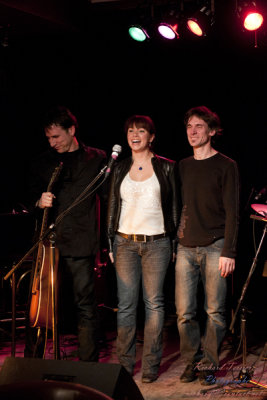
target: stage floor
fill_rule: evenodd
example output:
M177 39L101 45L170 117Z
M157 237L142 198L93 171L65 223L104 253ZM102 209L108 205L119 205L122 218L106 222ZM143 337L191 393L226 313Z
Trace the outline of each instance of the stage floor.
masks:
M142 332L142 329L138 331L137 350L137 361L133 379L141 392L144 400L169 400L188 399L209 398L224 399L229 396L241 400L255 398L259 400L267 400L267 347L262 334L257 327L247 334L247 350L245 363L242 345L237 335L228 335L224 341L221 353L221 366L217 374L217 384L210 386L201 386L198 380L186 384L180 382L179 377L183 371L185 366L181 361L179 347L179 337L176 326L175 315L166 321L164 332L164 350L158 380L150 384L142 384L141 379ZM112 328L106 330L100 343L101 347L100 363L117 363L115 340L116 336L116 329ZM60 334L60 352L62 360L78 361L76 352L77 346L76 336L72 334ZM10 337L5 331L0 332L0 369L6 358L11 356L12 349ZM15 351L15 357L23 357L24 345L24 331L22 327L16 334ZM247 371L251 372L253 383L237 383L239 374L245 364ZM46 353L46 359L53 359L53 344L49 338Z

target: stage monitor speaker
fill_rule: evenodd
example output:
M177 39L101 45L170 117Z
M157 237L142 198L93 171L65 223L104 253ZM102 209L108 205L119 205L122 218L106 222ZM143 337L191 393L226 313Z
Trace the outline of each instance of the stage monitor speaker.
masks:
M61 381L77 383L93 388L109 396L115 400L144 400L142 395L138 387L126 369L118 364L114 364L91 362L39 359L33 358L6 357L0 372L0 385L8 384L16 382L34 381L38 380Z

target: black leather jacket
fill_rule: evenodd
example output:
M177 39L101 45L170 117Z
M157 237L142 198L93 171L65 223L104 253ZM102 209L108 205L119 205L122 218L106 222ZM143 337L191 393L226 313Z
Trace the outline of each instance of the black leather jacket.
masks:
M176 236L179 216L178 213L178 171L176 162L159 156L154 154L152 161L152 166L160 184L161 196L161 201L163 213L165 232L174 240ZM131 157L130 157L119 162L114 168L111 179L108 203L107 220L107 230L109 245L109 251L112 252L112 245L115 234L118 228L121 206L120 187L124 178L129 171L133 162Z

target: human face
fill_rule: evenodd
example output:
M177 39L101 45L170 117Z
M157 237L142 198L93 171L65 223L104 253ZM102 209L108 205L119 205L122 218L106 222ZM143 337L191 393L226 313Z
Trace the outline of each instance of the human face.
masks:
M211 139L211 137L215 135L215 130L210 130L207 123L202 119L194 115L188 120L188 122L186 127L187 137L190 145L194 148L199 148L204 147L210 145Z
M138 128L136 125L132 125L134 126L129 128L127 132L127 137L128 143L133 152L141 152L149 149L149 146L152 142L154 138L154 134L150 134L145 128L141 127Z
M65 129L57 125L52 125L51 127L45 130L45 133L51 147L57 151L59 153L71 152L77 149L76 145L75 134L75 127L73 126L68 129Z

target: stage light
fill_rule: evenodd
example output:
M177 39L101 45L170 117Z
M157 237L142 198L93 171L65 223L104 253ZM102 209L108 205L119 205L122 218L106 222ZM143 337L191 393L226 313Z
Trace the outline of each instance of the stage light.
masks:
M169 40L177 39L179 38L178 27L180 27L180 14L178 10L172 8L167 11L164 16L161 16L160 21L157 25L157 29L159 34L163 37Z
M201 36L206 36L209 30L213 24L214 22L212 9L206 6L204 6L191 17L187 17L187 26L190 31L194 34L200 37Z
M172 40L176 38L179 38L178 29L178 23L171 25L167 23L163 22L158 25L158 31L160 34L162 36L167 39Z
M190 31L196 35L199 36L203 36L203 29L202 31L201 27L198 22L195 21L191 19L190 19L187 21L187 25Z
M248 30L253 31L259 29L263 22L263 18L262 14L253 12L255 13L249 13L245 19L244 22L244 27Z
M244 28L250 31L255 31L261 27L263 23L264 17L263 19L263 15L257 7L255 2L253 1L249 1L251 2L243 2L243 4L238 6L238 14L241 20L241 22Z
M129 27L128 32L131 38L136 41L141 42L145 41L145 40L149 39L149 36L145 28L140 25L133 25Z

